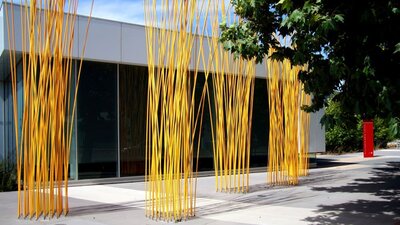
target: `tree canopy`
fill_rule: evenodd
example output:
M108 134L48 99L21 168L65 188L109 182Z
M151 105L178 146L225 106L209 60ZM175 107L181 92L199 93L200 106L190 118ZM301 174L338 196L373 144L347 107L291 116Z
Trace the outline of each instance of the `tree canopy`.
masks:
M221 23L222 32L220 39L225 49L249 59L255 57L258 62L262 61L271 49L275 51L271 57L278 59L288 58L295 65L308 65L308 70L299 72L299 79L305 84L305 91L313 95L312 104L303 108L308 111L316 111L326 105L330 96L334 96L332 100L342 105L347 113L356 114L366 118L372 118L376 116L399 116L400 112L400 81L400 1L396 0L370 0L358 1L312 0L308 1L286 0L275 1L271 0L231 0L235 13L242 18L240 22L233 24ZM291 45L282 45L281 39L285 37L291 41Z

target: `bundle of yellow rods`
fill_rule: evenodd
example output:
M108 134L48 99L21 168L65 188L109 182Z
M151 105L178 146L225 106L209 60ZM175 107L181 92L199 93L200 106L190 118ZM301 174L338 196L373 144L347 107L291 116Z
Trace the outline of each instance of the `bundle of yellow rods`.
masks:
M310 96L305 93L303 87L297 77L298 72L305 68L298 66L292 66L289 60L277 61L269 57L266 61L266 66L268 74L267 79L270 117L269 140L269 146L268 169L269 175L267 179L268 183L272 185L297 185L299 181L299 176L303 176L308 175L309 127L309 114L301 110L301 105L308 105L310 102Z
M220 31L219 25L223 18L228 24L239 20L233 14L230 5L226 7L224 1L212 1L210 10L211 38L208 39L209 55L208 67L212 76L212 90L213 100L209 99L210 119L212 126L213 152L216 190L228 192L247 192L249 185L249 176L250 154L251 132L255 71L255 64L254 60L248 61L240 57L236 58L230 53L224 50L218 39ZM211 109L214 108L214 116Z
M204 32L204 23L199 21L207 6L204 1L160 0L144 0L145 12L148 70L149 72L146 139L146 166L145 170L146 192L145 212L147 217L171 221L179 221L195 215L197 164L194 159L194 154L199 155L199 145L195 147L196 139L200 142L202 118L206 93L206 88L203 88L199 103L195 102L195 90L200 59L204 58L202 52L202 44L203 40L200 35ZM195 52L197 48L199 52Z
M202 119L206 95L209 104L214 160L216 190L228 192L249 192L249 176L252 117L255 76L255 61L237 58L225 51L219 42L220 24L223 18L229 24L241 19L233 16L231 6L226 7L223 0L214 1L208 0L189 1L183 0L145 0L145 14L148 68L149 72L146 141L146 216L154 219L173 220L178 221L195 215L197 170L199 156ZM296 76L301 67L292 67L288 61L279 62L267 59L270 116L269 171L269 184L298 184L298 176L308 174L309 115L300 111L300 104L308 104L309 96L305 95ZM198 71L201 64L206 78L200 97L200 103L195 104L195 90ZM208 75L212 76L212 89L208 88Z
M79 80L80 67L77 80L72 77L73 66L72 53L78 1L74 0L67 1L37 0L21 1L20 6L16 5L12 2L4 2L10 59L14 122L16 145L18 196L18 206L17 213L18 217L32 218L60 216L62 213L67 214L69 209L68 202L68 194L69 162L76 101ZM15 20L20 20L21 36L16 38ZM16 54L17 38L21 41L22 52L20 57ZM22 91L22 100L18 98L17 85L22 81ZM14 10L18 6L20 10L20 18L16 17ZM22 114L22 125L19 120L18 111ZM67 14L64 14L64 9L68 9ZM83 57L85 47L83 47L82 55ZM20 58L18 64L16 58Z
M305 110L300 110L300 125L299 123L300 129L299 135L300 141L299 162L300 176L307 176L309 173L309 160L310 138L310 114L304 111ZM300 105L310 105L311 103L311 96L305 93L304 89L304 85L302 85L302 88L300 96Z

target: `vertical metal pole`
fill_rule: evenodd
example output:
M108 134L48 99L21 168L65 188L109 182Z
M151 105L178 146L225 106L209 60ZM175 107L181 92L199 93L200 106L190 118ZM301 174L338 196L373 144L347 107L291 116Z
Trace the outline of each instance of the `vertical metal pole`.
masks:
M77 103L76 106L75 115L72 116L76 117L74 119L75 141L75 180L78 180L79 175L78 158L78 127L77 120L78 120L77 116L79 108ZM78 64L77 60L74 60L75 64L74 71L75 82L74 80L75 85L74 85L76 89L77 82ZM78 97L77 100L78 102Z
M120 162L120 90L119 83L120 79L119 78L120 74L119 67L120 67L118 63L117 65L117 146L117 177L120 177L121 175Z

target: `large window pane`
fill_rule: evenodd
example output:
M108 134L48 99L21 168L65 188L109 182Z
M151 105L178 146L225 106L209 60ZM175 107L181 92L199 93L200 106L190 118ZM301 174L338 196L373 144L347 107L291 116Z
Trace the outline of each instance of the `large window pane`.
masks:
M269 126L269 113L268 100L267 83L265 79L256 78L255 81L254 93L253 108L251 148L251 154L250 167L263 167L267 166L268 154L268 148Z
M213 155L213 145L211 125L210 115L210 111L209 106L211 105L213 112L214 110L214 103L209 104L208 99L207 92L204 97L205 97L204 101L203 120L201 127L201 137L199 157L199 161L198 170L201 171L208 171L213 170L214 166ZM197 78L195 94L196 104L196 114L197 110L200 106L200 102L205 85L206 79L204 73L198 73ZM207 83L210 97L211 101L213 101L212 82L212 77L213 76L209 75ZM197 161L197 152L198 130L196 130L196 135L194 149L194 157Z
M145 151L146 129L147 90L148 72L147 67L130 66L126 65L120 65L120 72L119 76L120 82L119 86L120 90L120 144L121 176L143 175L145 167Z
M4 157L4 152L5 148L4 141L4 129L5 125L4 116L4 107L5 109L4 100L4 93L5 93L4 89L4 85L3 81L0 81L0 161L3 161Z
M72 115L72 109L69 115L68 114L69 118L67 121L67 126L71 127L71 122L73 122L73 130L72 135L70 152L69 167L69 179L73 179L73 180L77 179L77 154L76 133L77 135L76 128L76 118L71 118L76 114ZM71 76L71 84L70 101L71 107L72 107L74 99L76 85L76 73L77 69L76 64L77 66L78 61L74 60L72 63Z
M5 105L4 114L4 144L5 148L3 152L3 158L6 163L6 167L13 167L16 161L16 150L15 127L14 115L13 110L14 110L13 103L12 88L11 77L7 77L9 78L4 82L4 107ZM18 122L19 134L21 134L22 128L22 123L23 101L23 93L22 64L20 63L17 67L17 92L18 110L17 114L18 118L17 117Z
M77 116L78 130L78 179L92 178L115 177L117 174L117 84L117 65L111 64L92 62L84 62L79 87Z
M6 84L6 91L5 95L6 100L5 105L6 103L5 116L5 144L6 148L4 152L4 159L8 162L6 165L11 162L14 162L11 156L12 156L13 148L15 140L14 135L14 121L13 112L12 114L13 108L11 86L11 81L7 81Z
M267 84L265 79L256 78L255 80L253 104L252 127L251 139L250 160L250 167L263 167L267 166L268 154L269 118ZM204 109L200 150L199 170L213 170L213 152L211 128L210 116L208 100L205 103ZM196 88L196 103L199 103L202 90L205 82L205 75L199 72ZM211 103L212 116L215 117L212 77L210 76L208 79L209 92ZM214 122L215 127L215 118L213 118Z

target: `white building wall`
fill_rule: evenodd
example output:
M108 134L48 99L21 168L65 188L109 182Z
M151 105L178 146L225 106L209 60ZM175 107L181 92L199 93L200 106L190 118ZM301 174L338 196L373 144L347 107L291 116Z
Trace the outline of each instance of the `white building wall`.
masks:
M122 23L121 26L122 29L121 34L121 62L125 62L126 64L130 64L133 62L138 65L147 65L146 41L146 37L143 25L141 26Z
M89 26L89 32L87 37L86 48L84 58L89 60L122 63L121 57L122 55L121 37L122 29L122 24L110 21L98 19L92 19ZM78 47L78 55L74 55L74 57L80 58L82 49L84 47L85 41L86 31L88 23L86 17L78 17L78 32L79 38L76 40L74 45Z
M310 151L311 153L320 152L324 152L326 151L325 138L325 127L323 127L320 123L320 121L325 112L322 108L321 110L317 112L310 115Z
M95 18L91 18L90 23L89 30L84 59L96 61L115 63L139 65L147 65L146 39L145 27L141 25L130 24L126 23ZM75 27L76 28L73 53L73 57L78 59L81 58L82 52L85 42L86 31L88 22L88 17L84 16L77 16ZM15 31L19 33L21 31L20 12L21 14L20 7L14 7L15 23ZM257 68L256 76L262 78L266 78L265 67L260 64ZM21 35L16 35L16 51L22 51L21 39ZM205 58L208 59L208 47L204 47ZM3 41L5 50L9 48L8 43L4 42ZM200 60L200 71L203 71L203 65ZM203 43L206 44L207 42L205 37L198 37L204 39ZM194 47L198 49L198 40ZM192 69L194 69L195 62L192 62ZM11 12L10 5L8 5L10 13Z

